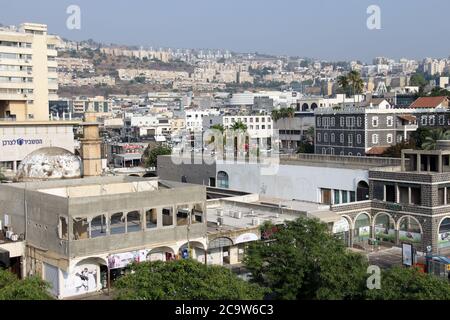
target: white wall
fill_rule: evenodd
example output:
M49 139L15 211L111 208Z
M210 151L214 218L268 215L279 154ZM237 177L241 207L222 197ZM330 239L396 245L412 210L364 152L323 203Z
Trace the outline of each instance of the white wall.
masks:
M320 188L326 188L340 190L356 191L357 183L362 180L368 182L368 170L334 168L280 164L277 175L261 175L260 166L255 164L229 164L217 163L217 172L224 171L228 173L229 177L229 189L233 189L242 191L259 193L268 196L292 200L293 199L316 202L320 202Z

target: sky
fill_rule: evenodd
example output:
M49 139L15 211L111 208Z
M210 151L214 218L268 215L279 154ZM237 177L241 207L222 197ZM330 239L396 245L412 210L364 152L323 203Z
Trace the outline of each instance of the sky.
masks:
M401 57L419 59L426 57L448 57L450 53L450 42L445 39L449 32L448 13L450 9L450 0L284 0L148 0L22 0L9 1L1 0L0 23L7 25L17 25L23 22L47 23L50 32L71 40L83 40L92 39L100 42L151 47L228 49L235 52L254 52L315 58L334 61L345 60L359 60L369 63L375 56L386 56L397 59ZM66 12L68 5L79 5L81 13L81 29L69 30L65 24L69 16ZM369 15L366 9L371 5L379 5L381 29L370 29L366 26Z

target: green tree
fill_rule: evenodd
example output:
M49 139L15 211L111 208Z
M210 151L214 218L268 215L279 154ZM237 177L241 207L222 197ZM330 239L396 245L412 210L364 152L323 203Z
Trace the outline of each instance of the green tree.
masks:
M239 121L234 122L232 126L231 127L232 130L235 131L247 131L247 125L243 123L243 122L239 120Z
M349 89L350 87L349 80L346 75L342 75L338 77L337 81L338 85L344 93L348 96L350 91Z
M416 131L412 132L410 137L410 141L415 145L416 149L421 149L422 147L422 145L425 141L426 137L430 135L431 133L430 134L431 129L427 127L419 127Z
M446 280L442 280L432 275L422 273L415 268L394 267L394 268L381 272L381 285L380 289L368 290L366 292L366 299L383 300L450 300L450 285Z
M224 124L218 124L214 125L210 127L211 129L220 131L223 134L225 130L225 129L223 125Z
M288 221L273 235L270 242L255 242L250 245L244 262L252 275L252 281L270 289L276 299L352 299L361 298L364 292L367 264L362 255L347 252L343 244L332 236L328 230L328 226L315 219L310 219L301 217L295 221Z
M298 154L303 153L314 153L314 146L312 143L305 141L301 141L298 146L296 153Z
M436 129L431 130L429 135L427 136L422 144L422 149L427 150L434 150L436 149L437 141L440 140L449 140L450 138L450 132L440 128Z
M157 157L160 155L169 155L173 152L171 148L167 146L159 145L155 146L149 145L144 152L143 157L143 162L144 166L148 168L151 167L157 167Z
M29 277L23 280L19 280L16 276L8 271L4 270L0 270L0 300L50 300L54 298L47 292L50 286L47 282L42 280L37 277Z
M239 278L229 270L223 267L217 266L208 266L188 258L187 260L180 260L164 262L159 261L153 262L146 262L132 265L131 269L135 272L122 277L116 282L115 299L122 300L237 300L262 299L264 295L265 290L255 284L249 283Z

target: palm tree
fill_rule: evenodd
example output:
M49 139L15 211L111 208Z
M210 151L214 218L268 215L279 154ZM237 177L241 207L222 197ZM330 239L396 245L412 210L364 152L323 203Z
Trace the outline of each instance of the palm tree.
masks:
M347 76L346 75L342 75L337 78L337 82L339 86L343 91L346 96L348 95L349 87L349 80Z
M274 123L278 121L281 117L281 113L280 110L273 110L271 113L271 117Z
M242 122L240 120L238 121L233 123L232 127L230 128L234 131L245 131L243 132L247 131L247 125Z
M435 129L431 130L430 135L426 137L421 147L425 150L435 150L437 145L437 141L440 140L450 140L450 131L446 131L442 129L438 128L440 129Z
M352 90L352 94L354 98L354 103L356 106L356 94L361 94L363 90L364 86L364 84L363 80L362 80L359 72L355 70L353 70L349 72L347 76L349 84Z

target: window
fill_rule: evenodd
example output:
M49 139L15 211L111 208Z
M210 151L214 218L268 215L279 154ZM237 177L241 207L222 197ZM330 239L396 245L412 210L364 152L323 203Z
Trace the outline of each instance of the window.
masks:
M342 191L342 203L348 203L348 195L347 191Z
M173 224L173 208L169 207L165 208L162 209L163 226L172 226Z
M188 224L189 214L190 216L190 210L189 206L185 205L187 206L179 206L177 209L177 226L183 226Z
M334 202L335 204L339 204L340 202L340 190L334 190Z
M123 213L116 213L110 216L110 233L111 235L116 234L120 234L125 233L125 218L123 215Z
M353 191L348 192L350 193L350 202L355 202L356 201L355 198L355 192Z
M387 143L391 144L393 142L393 138L392 134L388 134L387 137Z
M439 188L438 191L438 204L440 205L444 205L445 203L445 188Z
M378 134L373 134L372 137L372 143L374 144L378 144Z
M409 188L407 187L400 186L399 189L400 203L405 204L409 204Z
M439 115L439 125L444 125L445 121L445 116L443 115Z
M59 238L63 240L68 240L68 226L66 217L60 217L59 222L59 229L58 227Z
M340 135L340 143L344 143L344 135L342 132Z
M328 142L328 133L324 133L324 142Z
M361 117L357 117L357 127L361 127L362 123L362 118Z
M322 153L324 156L327 152L326 153L326 148L322 148Z
M393 126L393 118L392 116L388 116L387 119L387 126L389 126L389 127Z
M321 119L319 116L317 119L317 126L320 127L321 127Z
M317 141L320 142L321 142L321 133L317 133Z
M132 211L127 214L127 231L128 233L141 231L142 230L141 225L140 212L138 211Z
M391 202L396 202L396 197L395 186L393 185L386 185L385 188L385 194L386 200L384 201Z
M340 117L340 127L344 127L345 123L344 121L345 121L344 117Z
M351 145L353 144L353 134L349 134L348 137L348 144Z
M333 133L332 132L330 136L331 142L331 143L335 143L335 134Z
M335 119L333 116L331 119L331 126L334 127L335 125Z
M420 187L411 187L411 204L415 204L420 205L421 203L421 191Z
M376 116L375 115L372 119L372 126L374 127L378 127L378 117Z
M346 126L350 128L353 128L355 124L355 117L346 117Z
M227 173L223 171L219 171L221 172L218 172L217 177L218 188L222 188L227 189L229 188L229 177Z
M361 144L361 134L357 134L356 138L357 142L357 144Z
M149 209L147 210L146 211L146 227L147 229L156 228L157 226L157 209Z
M429 118L429 125L434 126L435 124L435 116L433 115L432 114Z
M91 238L95 238L99 237L106 236L107 230L107 220L104 214L96 217L91 220L90 227L90 236Z
M427 116L422 116L421 119L421 123L423 126L427 125Z

